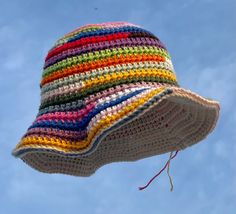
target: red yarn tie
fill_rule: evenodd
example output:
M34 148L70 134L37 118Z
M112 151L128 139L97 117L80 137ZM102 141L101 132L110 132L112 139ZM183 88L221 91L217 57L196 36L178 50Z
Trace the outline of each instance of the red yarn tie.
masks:
M169 174L170 161L176 157L179 151L177 150L173 156L172 157L172 153L171 151L170 156L164 167L152 178L150 180L145 186L141 187L139 187L139 190L143 190L147 188L155 179L156 178L166 169L167 166L168 168L167 172L170 180L171 188L171 192L173 189L173 187L172 180Z

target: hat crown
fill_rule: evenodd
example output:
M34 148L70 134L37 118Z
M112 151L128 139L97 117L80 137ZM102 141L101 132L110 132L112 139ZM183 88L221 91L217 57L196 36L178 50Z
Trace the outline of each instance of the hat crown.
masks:
M88 176L92 174L100 167L108 163L120 161L132 161L176 150L183 149L198 142L207 136L215 126L219 113L219 105L214 101L208 100L188 90L176 86L177 82L170 57L165 47L156 36L138 26L125 22L94 24L81 27L59 39L46 56L41 84L41 104L36 118L14 150L13 155L20 158L29 165L42 172L55 173L61 173L80 176Z
M108 22L106 23L85 25L67 34L58 40L55 44L49 51L46 57L41 82L41 109L64 101L65 103L84 98L90 95L111 87L116 87L123 84L153 83L160 83L174 85L178 85L169 53L163 43L153 34L137 25L126 22Z

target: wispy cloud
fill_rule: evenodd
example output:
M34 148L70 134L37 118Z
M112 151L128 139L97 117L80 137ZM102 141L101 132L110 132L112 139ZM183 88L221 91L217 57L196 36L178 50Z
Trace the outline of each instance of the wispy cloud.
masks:
M236 154L235 136L236 117L234 93L236 89L235 81L236 59L234 38L236 33L235 23L234 2L229 0L223 2L207 1L188 1L182 0L177 2L149 1L111 1L105 0L89 2L71 1L44 1L34 2L25 0L24 2L15 1L7 2L2 2L0 24L0 94L1 99L0 124L1 133L0 138L0 186L1 190L0 201L0 213L61 213L74 212L97 213L155 213L159 212L170 213L178 211L182 213L232 214L236 209L236 193L235 189L236 171L234 164L234 158ZM67 32L83 24L117 20L129 21L142 25L157 34L167 46L172 56L180 84L206 97L210 97L217 100L221 103L221 116L215 131L203 142L181 152L171 164L171 172L174 179L175 189L173 193L169 193L169 184L165 173L160 176L147 191L139 192L136 187L144 184L152 175L162 167L169 155L165 155L149 158L132 163L116 163L107 165L98 170L91 178L80 178L62 175L51 175L40 173L32 169L19 160L12 157L10 153L13 148L35 117L39 103L39 86L44 56L55 40Z

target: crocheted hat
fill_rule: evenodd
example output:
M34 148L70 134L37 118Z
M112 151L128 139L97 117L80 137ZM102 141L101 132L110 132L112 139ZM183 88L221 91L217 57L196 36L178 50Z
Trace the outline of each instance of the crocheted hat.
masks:
M188 90L181 88L178 84L169 53L164 45L155 35L139 26L125 22L111 22L113 23L91 24L79 28L67 34L57 41L46 57L40 86L41 90L41 104L36 118L14 150L13 155L20 158L30 166L40 171L50 173L61 173L80 176L88 176L95 172L98 168L108 163L120 161L132 161L160 154L183 149L204 139L214 129L219 113L219 104L215 101L204 98Z

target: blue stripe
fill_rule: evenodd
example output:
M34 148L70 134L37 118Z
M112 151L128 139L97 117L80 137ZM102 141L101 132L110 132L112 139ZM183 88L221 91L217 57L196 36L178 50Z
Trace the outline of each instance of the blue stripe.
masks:
M129 116L124 118L120 121L103 132L95 141L91 149L88 151L82 154L71 154L59 151L52 149L46 149L30 148L22 149L13 154L15 157L20 156L25 153L38 151L39 152L51 152L55 154L63 155L65 157L73 157L71 158L78 157L82 157L87 156L96 149L96 148L100 143L102 138L106 135L110 133L111 133L112 130L117 128L129 121L133 119L138 117L144 110L149 108L152 106L162 98L168 94L174 93L173 92L173 90L168 88L167 89L159 94L155 95L151 100L143 105L130 115Z
M167 95L168 94L170 94L174 91L171 89L166 89L166 90L157 95L150 100L150 101L146 103L134 112L134 113L127 117L123 118L124 119L120 121L103 132L95 141L91 149L83 154L83 155L87 155L93 151L99 144L104 136L112 131L112 130L117 128L129 121L136 117L146 109L153 105L159 100L163 97Z
M81 131L85 130L87 126L93 117L99 113L103 110L109 107L115 106L116 105L146 90L147 89L139 89L138 91L132 92L117 99L108 103L101 104L99 105L90 112L89 113L89 114L82 119L82 121L74 123L75 122L62 122L61 120L57 121L53 120L51 121L40 121L30 126L28 130L34 128L42 127L59 129L62 130Z
M150 32L144 29L138 27L130 26L124 26L126 27L122 27L113 29L100 29L95 31L85 32L80 33L74 37L67 40L69 41L66 42L72 42L79 39L87 37L98 36L110 34L116 33L129 32L140 32L145 33L151 36L156 38L156 36Z

